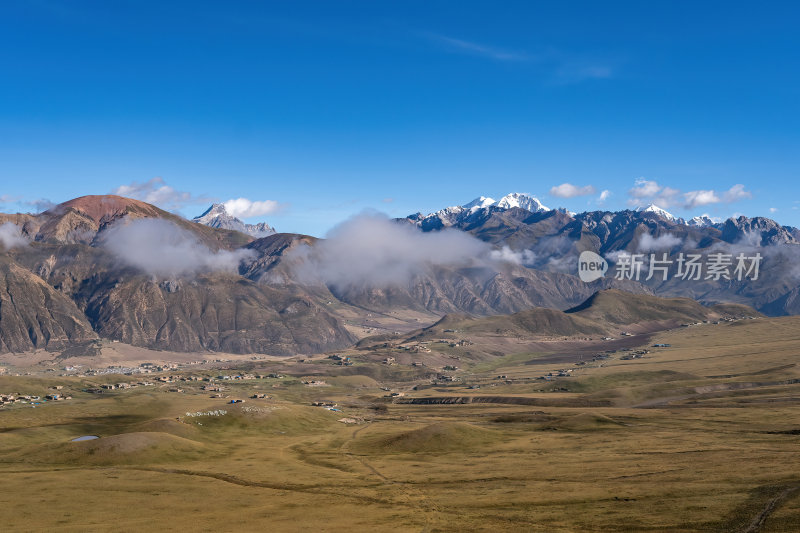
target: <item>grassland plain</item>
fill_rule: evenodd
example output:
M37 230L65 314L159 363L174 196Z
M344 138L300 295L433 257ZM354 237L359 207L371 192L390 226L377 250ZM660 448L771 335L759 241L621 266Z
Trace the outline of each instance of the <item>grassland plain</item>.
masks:
M170 392L166 385L92 395L81 391L99 383L98 378L0 376L0 390L41 395L57 383L73 400L0 409L0 506L4 531L154 531L723 531L800 531L800 369L800 319L791 317L694 326L658 333L647 342L671 344L669 348L652 348L644 357L623 361L622 352L575 367L568 377L541 378L566 366L543 353L514 353L457 370L462 381L432 385L421 380L393 382L382 366L379 380L368 357L350 369L365 375L323 376L328 386L310 387L301 383L303 365L285 364L286 378L226 383L229 398L212 398L196 384L182 385L183 393ZM230 405L230 398L246 398L258 391L271 397ZM338 412L310 405L323 400L338 404ZM386 389L402 391L404 395L386 399ZM98 435L100 439L70 442L82 435Z

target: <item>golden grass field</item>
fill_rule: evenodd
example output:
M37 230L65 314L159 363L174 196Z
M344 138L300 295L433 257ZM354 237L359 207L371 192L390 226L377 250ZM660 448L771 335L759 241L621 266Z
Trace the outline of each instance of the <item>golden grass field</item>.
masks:
M671 348L653 348L644 358L622 361L619 356L581 366L535 362L545 353L515 353L457 371L464 382L412 388L417 382L394 383L361 375L324 378L330 386L305 387L287 365L287 377L226 384L229 397L246 398L258 391L272 396L232 405L199 390L200 381L182 385L185 393L169 393L167 385L91 395L80 390L111 379L0 375L0 392L45 394L48 386L61 383L74 399L38 406L0 407L0 505L3 531L481 531L800 531L800 317L749 320L676 329L657 334L647 343L670 343ZM575 368L572 377L549 380L527 379L566 367ZM409 402L451 396L469 404L425 404ZM313 400L335 400L340 413L310 405ZM392 402L379 386L406 393ZM185 416L220 409L227 411L223 416ZM99 435L97 440L69 442L82 435ZM339 422L342 417L357 419L356 425Z

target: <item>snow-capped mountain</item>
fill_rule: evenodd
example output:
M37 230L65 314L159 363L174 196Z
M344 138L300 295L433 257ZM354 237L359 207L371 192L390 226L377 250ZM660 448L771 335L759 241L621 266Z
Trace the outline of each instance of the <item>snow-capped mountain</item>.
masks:
M494 210L499 211L505 211L516 207L534 213L542 213L551 211L535 197L521 193L510 193L497 201L489 197L481 196L463 205L448 207L427 215L420 213L409 216L406 220L411 222L425 230L438 229L461 224L471 217L478 217Z
M650 213L655 215L661 218L677 223L681 224L685 224L684 218L676 217L662 208L654 204L650 204L645 207L637 207L634 211L641 213Z
M706 214L701 214L703 215L693 217L693 218L687 221L687 225L694 227L708 227L713 226L720 221L716 221Z
M194 222L215 228L233 230L248 234L259 239L276 233L275 229L263 222L255 224L247 224L232 215L228 214L224 204L214 204L201 215L193 219Z
M495 205L500 208L506 209L515 208L521 208L534 213L549 211L552 210L545 206L535 197L521 193L510 193L499 200Z
M467 209L478 208L483 208L488 207L497 203L497 201L489 197L481 196L462 206Z

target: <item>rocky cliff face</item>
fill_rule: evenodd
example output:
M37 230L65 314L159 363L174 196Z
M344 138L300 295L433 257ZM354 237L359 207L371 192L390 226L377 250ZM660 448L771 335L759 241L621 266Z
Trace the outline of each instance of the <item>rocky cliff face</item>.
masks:
M7 257L0 256L0 352L21 352L36 349L48 349L53 350L64 349L71 343L83 342L96 339L97 335L86 317L70 298L60 293L37 276Z

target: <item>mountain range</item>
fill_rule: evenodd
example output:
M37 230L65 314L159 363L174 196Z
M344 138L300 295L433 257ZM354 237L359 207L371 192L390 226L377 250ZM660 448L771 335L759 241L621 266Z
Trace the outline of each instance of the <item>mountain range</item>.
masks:
M764 255L758 280L721 279L688 281L676 276L678 264L672 263L666 281L657 276L648 280L646 271L640 281L658 295L688 297L709 305L724 302L732 302L750 305L762 312L773 315L800 313L799 289L800 281L800 229L784 226L768 218L740 216L717 222L705 216L686 221L655 205L651 205L631 210L571 213L563 209L546 209L532 196L520 201L536 207L533 211L516 207L504 208L497 202L486 202L482 197L462 206L450 207L428 214L416 213L397 221L414 225L426 233L448 228L461 230L495 246L504 246L516 251L526 251L526 267L553 272L576 273L578 254L587 250L598 253L613 263L621 253L677 257L681 254L698 254L704 257L717 253L736 255L742 253ZM515 199L526 195L514 194Z
M612 212L598 211L575 214L563 209L550 209L531 196L515 193L496 201L482 197L462 206L447 208L429 215L415 214L393 222L411 235L467 236L469 245L491 253L481 260L442 261L434 254L425 263L415 263L408 276L385 282L344 283L299 274L328 265L311 261L315 253L343 243L299 234L273 233L267 225L245 225L218 204L191 221L138 200L109 195L78 197L39 214L0 214L0 351L57 350L103 338L155 349L178 351L214 351L287 355L345 348L376 328L413 330L446 314L460 313L475 317L517 313L535 308L568 309L580 304L602 289L617 289L645 295L686 296L709 306L723 302L746 304L772 315L800 313L800 285L795 259L800 231L765 218L738 218L700 224L676 218L657 208ZM576 277L577 254L590 249L612 260L620 253L652 250L668 253L760 249L766 256L758 281L617 279L611 274L589 284ZM356 232L343 249L345 267L366 260L375 243Z

